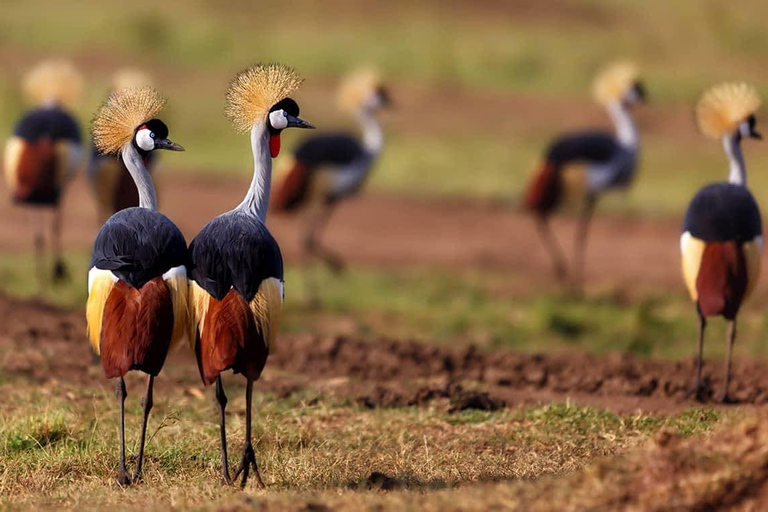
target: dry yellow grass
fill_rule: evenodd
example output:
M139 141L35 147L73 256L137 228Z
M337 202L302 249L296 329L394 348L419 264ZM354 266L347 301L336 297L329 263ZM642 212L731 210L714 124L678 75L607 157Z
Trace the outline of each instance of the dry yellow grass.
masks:
M371 410L301 392L282 398L271 395L256 396L255 449L268 488L264 491L250 485L245 492L219 485L216 413L212 398L199 399L184 376L167 375L166 379L182 383L160 387L150 424L144 483L123 490L115 482L117 455L117 412L111 390L54 382L43 384L18 380L0 386L0 508L144 508L237 506L255 501L297 507L319 498L340 506L409 503L416 505L427 498L425 492L458 487L457 491L436 493L435 504L450 501L451 492L475 494L474 486L491 481L526 481L546 475L562 475L585 467L596 459L620 453L642 443L666 424L690 434L709 428L719 415L697 411L666 419L638 415L624 416L565 404L506 410L493 413L474 411L456 414L421 408ZM239 452L242 440L243 409L240 386L230 386L229 428L231 456ZM140 415L137 392L128 397L129 458L133 450ZM140 378L129 379L129 392L139 389ZM395 492L383 495L381 489Z

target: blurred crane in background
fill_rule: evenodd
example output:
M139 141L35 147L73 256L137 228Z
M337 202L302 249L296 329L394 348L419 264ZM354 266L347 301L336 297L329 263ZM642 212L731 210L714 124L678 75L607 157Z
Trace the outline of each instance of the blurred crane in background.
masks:
M568 191L568 184L580 182L567 179L566 173L586 173L586 188L578 192L583 196L583 207L577 232L572 280L575 290L580 292L583 284L584 260L588 227L599 196L608 189L629 187L637 165L639 146L639 134L630 111L637 103L645 100L645 90L639 79L639 75L635 66L629 63L618 63L602 71L595 80L593 90L596 100L605 107L615 127L615 133L588 131L563 135L555 139L547 149L544 161L535 174L524 196L524 207L536 215L539 236L552 258L557 279L564 280L569 276L566 261L549 224L549 217L560 204Z
M62 193L67 183L82 163L81 131L78 122L66 108L77 100L81 92L83 79L70 61L43 61L27 74L23 82L23 88L27 101L34 107L25 113L15 126L13 134L5 145L4 162L4 173L13 201L17 204L30 208L39 285L42 290L50 279L45 261L46 255L46 226L49 214L51 224L50 241L53 259L53 281L59 281L68 275L62 255L61 233L62 227L61 203Z
M139 205L139 198L136 186L122 159L111 155L102 155L93 144L87 174L97 202L99 223L103 224L111 215L123 209ZM110 94L124 89L145 87L154 85L151 77L138 69L125 68L120 70L113 76ZM148 170L152 174L157 161L155 152L149 152L145 158L145 164Z
M272 209L276 212L286 212L303 211L306 222L303 237L303 249L307 255L320 258L337 272L344 268L343 261L338 255L323 247L320 242L322 232L334 208L339 201L358 192L368 176L383 148L384 142L383 134L377 114L390 103L389 95L377 71L365 68L357 70L345 78L340 87L338 98L341 108L355 116L362 130L362 139L353 134L331 133L310 137L297 147L287 165L287 172L282 173L282 179L275 188L272 199Z
M241 72L231 84L227 94L227 113L238 130L249 133L254 160L253 179L244 199L236 208L211 220L192 241L189 248L190 278L190 309L194 317L190 339L194 347L201 377L205 385L216 384L216 395L220 416L221 467L223 481L231 484L226 447L225 408L227 403L221 373L229 369L246 377L245 442L240 466L235 473L235 480L242 473L241 485L245 487L251 466L260 485L264 486L259 471L252 444L251 415L253 385L260 377L269 354L274 349L283 303L283 261L279 246L265 225L270 195L272 161L279 153L281 132L287 128L315 128L299 118L299 105L289 97L303 82L292 69L278 64L253 66Z
M722 140L729 162L730 172L728 182L713 183L704 187L695 195L686 212L680 243L684 279L691 298L695 302L698 316L698 351L695 378L690 394L704 400L701 378L703 359L703 344L707 317L723 315L728 321L725 379L720 402L728 402L732 352L736 334L736 317L743 302L750 295L758 280L763 240L760 211L754 198L746 186L746 167L741 147L743 138L762 138L755 128L756 122L754 115L761 102L755 88L743 83L727 83L711 88L699 101L696 112L700 129L707 136Z
M163 366L170 347L180 340L189 328L186 261L187 246L184 236L172 221L157 211L157 201L152 179L144 163L148 154L157 149L183 151L182 147L168 140L168 127L156 117L166 102L151 87L125 90L112 94L93 120L94 142L102 154L117 154L124 162L138 189L139 206L122 210L110 217L100 230L94 243L88 279L88 299L86 309L88 336L94 351L100 355L105 376L115 379L115 390L120 409L120 461L118 480L121 485L128 485L141 477L148 416L153 405L153 383ZM124 377L130 370L138 370L148 374L146 393L142 401L143 417L137 466L132 478L127 472L125 458L125 435L124 408L127 394Z

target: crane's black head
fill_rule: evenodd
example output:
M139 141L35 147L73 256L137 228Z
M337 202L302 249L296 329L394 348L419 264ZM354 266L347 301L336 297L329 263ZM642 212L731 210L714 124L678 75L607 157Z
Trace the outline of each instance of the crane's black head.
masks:
M756 119L754 115L750 115L750 116L739 124L736 134L737 139L741 140L741 138L752 138L760 140L762 139L762 135L756 130Z
M174 151L185 151L182 146L171 141L167 138L169 133L168 127L160 119L153 119L136 128L134 139L134 144L140 153L145 156L152 151L156 149L162 149Z
M280 149L280 135L283 130L290 127L309 129L315 129L314 125L299 118L300 109L297 103L291 98L285 98L270 108L267 124L270 135L270 151L272 158L278 157Z
M388 89L383 86L378 86L372 92L365 102L365 107L371 110L379 110L391 106L391 97Z
M625 106L631 107L640 103L647 103L647 92L646 88L642 82L638 80L633 83L627 91L623 98L623 102Z

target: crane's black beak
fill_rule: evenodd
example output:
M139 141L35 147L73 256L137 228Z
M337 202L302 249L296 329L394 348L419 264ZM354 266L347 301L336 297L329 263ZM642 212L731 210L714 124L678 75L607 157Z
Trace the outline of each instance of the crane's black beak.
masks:
M173 151L185 151L185 149L180 145L168 139L161 139L159 138L154 140L155 149L161 149Z
M287 127L301 128L308 129L315 129L315 126L311 123L304 120L298 117L289 114L287 117L288 122Z
M750 137L758 140L762 140L762 135L753 128L750 132Z

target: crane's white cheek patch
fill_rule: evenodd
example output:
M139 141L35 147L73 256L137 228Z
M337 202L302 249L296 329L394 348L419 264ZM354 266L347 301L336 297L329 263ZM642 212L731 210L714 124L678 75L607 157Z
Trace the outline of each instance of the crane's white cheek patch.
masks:
M277 110L269 113L269 120L270 124L273 128L277 130L281 130L286 128L288 124L288 120L283 110Z
M154 140L152 136L152 132L148 129L140 129L136 134L135 140L138 147L145 151L150 151L154 150L155 146Z

